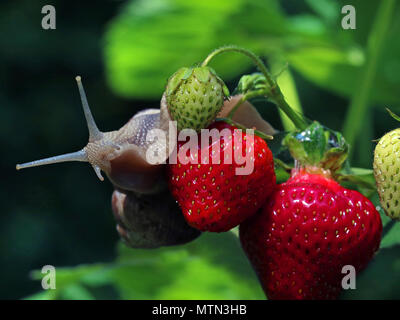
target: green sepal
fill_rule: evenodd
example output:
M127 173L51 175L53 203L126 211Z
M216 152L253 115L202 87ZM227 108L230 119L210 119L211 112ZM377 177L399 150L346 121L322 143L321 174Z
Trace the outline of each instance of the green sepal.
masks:
M209 81L211 75L214 76L221 85L225 97L229 97L230 94L228 89L224 82L211 67L206 66L204 67L192 67L188 68L186 67L182 67L171 76L168 81L166 91L167 97L171 95L176 92L176 91L183 81L189 79L189 77L193 75L201 82L205 83Z
M210 77L210 71L208 67L197 67L193 69L193 75L201 82L205 83L209 81Z
M225 98L226 98L230 96L230 93L228 88L222 80L221 79L222 83L222 87Z
M303 166L314 166L329 170L333 173L340 169L347 157L349 147L343 136L338 132L328 129L315 121L303 131L299 132L289 133L283 141L283 145L287 147L293 158L299 162Z
M171 76L168 81L166 91L167 96L168 96L174 93L177 89L183 80L188 78L191 74L192 72L192 68L182 67Z
M228 88L225 83L218 75L214 69L208 66L207 67L213 76L215 76L218 82L221 84L222 88L225 98L229 97L230 95L230 93Z
M191 76L193 72L193 68L186 68L187 70L183 73L181 79L179 80L186 80Z

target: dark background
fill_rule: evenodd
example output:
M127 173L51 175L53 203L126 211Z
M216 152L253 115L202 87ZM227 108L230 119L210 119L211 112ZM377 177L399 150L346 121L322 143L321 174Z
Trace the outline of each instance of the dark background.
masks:
M57 10L57 30L44 31L41 27L41 9L48 1L2 1L0 5L0 32L1 36L0 65L1 72L0 109L1 180L0 253L0 298L7 299L21 298L39 290L41 283L29 280L29 272L46 264L71 266L80 263L88 263L96 261L111 261L115 254L115 246L118 239L110 208L112 187L108 181L101 183L88 164L72 163L17 172L14 164L53 155L78 150L87 143L87 131L74 78L78 74L82 76L89 101L101 129L112 130L121 126L142 104L135 101L124 101L114 96L105 84L102 60L102 34L104 26L117 10L120 3L115 1L84 2L80 1L52 1Z
M146 101L121 98L113 94L105 80L102 46L103 33L107 24L118 11L123 2L117 1L24 1L2 1L0 5L0 160L0 201L1 205L0 226L0 299L22 298L39 290L40 283L29 278L30 270L39 269L45 264L68 266L103 261L112 261L115 257L115 249L118 239L110 207L112 187L108 181L100 182L89 165L80 163L68 163L16 172L14 164L78 150L87 143L87 133L74 76L81 75L94 116L101 130L107 131L119 128L137 111L145 107L157 107L158 100ZM348 101L317 87L294 72L295 79L302 103L308 118L317 119L335 130L340 130ZM57 12L57 30L46 30L41 29L41 7L46 4L55 5ZM376 119L373 129L375 138L381 136L386 130L389 119L381 109L371 114ZM289 14L308 9L304 4L297 1L282 1L283 6ZM275 110L268 113L268 119L276 127L281 126L278 114ZM368 159L356 159L356 165L370 165L372 156ZM227 84L232 90L237 78Z

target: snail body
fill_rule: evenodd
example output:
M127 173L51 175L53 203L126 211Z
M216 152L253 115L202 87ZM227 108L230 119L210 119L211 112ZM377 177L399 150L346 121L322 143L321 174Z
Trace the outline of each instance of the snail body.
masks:
M101 171L103 171L115 187L112 199L112 207L117 223L117 230L121 237L127 245L137 248L152 248L180 244L190 241L199 236L200 232L187 225L177 205L168 191L164 173L165 166L160 160L160 164L153 164L147 161L147 152L150 146L167 156L168 146L162 141L152 141L148 139L148 134L151 130L158 129L167 133L172 128L168 124L170 119L167 113L161 114L160 109L148 109L138 112L123 126L118 130L107 132L101 132L93 119L81 81L81 77L76 77L89 133L89 140L87 145L79 151L17 165L17 170L25 168L70 161L80 161L90 163L100 180L104 180Z
M78 161L87 162L91 164L99 179L104 180L101 171L105 172L110 181L117 187L126 190L144 193L150 193L157 192L163 183L163 166L150 164L146 159L146 151L150 144L146 139L147 135L149 131L160 127L160 109L147 109L138 113L134 116L122 127L119 130L107 132L101 132L98 128L94 120L88 104L86 96L81 81L81 77L76 77L77 81L83 108L89 132L89 140L87 145L82 149L76 152L66 154L43 159L22 164L16 166L17 170L25 168L69 161Z

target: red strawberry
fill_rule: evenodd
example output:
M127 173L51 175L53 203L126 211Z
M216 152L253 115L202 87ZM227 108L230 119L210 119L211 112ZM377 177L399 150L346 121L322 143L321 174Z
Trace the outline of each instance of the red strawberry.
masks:
M291 179L277 187L260 213L255 215L240 226L240 238L242 245L258 276L268 299L335 299L341 291L341 281L345 275L341 273L343 265L352 265L357 272L364 268L379 247L382 229L382 225L379 214L370 200L358 192L344 188L331 178L328 170L305 165L305 169L294 169ZM327 135L319 135L331 142L335 141L335 152L339 151L338 141ZM307 134L298 134L297 139L308 142ZM297 150L291 153L298 156L305 149ZM326 161L331 168L334 161ZM342 156L348 151L344 147ZM325 157L326 153L319 153Z
M207 129L216 129L220 132L227 128L228 136L223 135L213 144L208 144L202 148L200 138L195 153L186 155L193 159L201 159L201 154L206 155L209 164L204 164L204 158L197 164L188 163L183 164L179 156L176 164L169 164L168 170L170 190L180 206L186 220L191 226L203 231L224 232L236 226L255 213L264 203L268 195L272 192L276 182L272 153L263 139L257 136L251 136L244 132L240 132L238 136L233 135L235 127L223 122L216 122ZM244 166L244 164L239 164L233 155L231 164L225 162L234 146L236 148L241 144L243 155L249 154L254 151L254 155L251 159L254 170L248 175L237 175L236 169ZM214 161L216 156L215 147L220 151L220 163ZM178 156L180 149L184 143L178 143ZM250 138L255 138L252 144Z

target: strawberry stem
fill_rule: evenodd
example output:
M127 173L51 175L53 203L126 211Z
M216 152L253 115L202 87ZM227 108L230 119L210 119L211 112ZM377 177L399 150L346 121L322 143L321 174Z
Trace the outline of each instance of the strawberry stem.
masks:
M274 164L279 167L280 167L284 170L290 174L293 168L294 167L287 164L281 160L276 157L274 157Z
M217 118L216 121L223 121L242 130L245 130L250 129L234 121L230 118ZM254 129L252 129L256 135L260 137L265 140L273 140L273 136L269 135L266 134L258 130Z
M265 95L265 91L263 88L262 90L252 91L245 94L240 98L230 112L229 111L228 118L231 119L240 105L246 101L252 98L259 96L263 96Z
M229 116L233 115L234 111L239 107L241 103L250 98L257 96L266 96L282 110L289 117L296 127L300 130L304 130L308 125L304 118L298 114L289 106L284 97L277 83L273 78L265 65L261 59L255 54L249 50L236 46L231 45L218 48L209 54L203 62L201 66L205 66L216 56L222 53L227 52L235 52L240 53L250 58L255 64L264 76L268 87L264 90L250 91L248 95L244 95L245 100L241 101L242 99L235 106L230 113Z
M247 56L251 59L253 60L253 61L259 69L265 76L267 80L270 87L274 87L276 84L268 70L260 58L252 52L250 50L239 47L237 46L232 45L228 46L225 46L218 48L209 54L203 62L201 66L207 66L207 65L213 58L221 53L226 52L237 52Z

